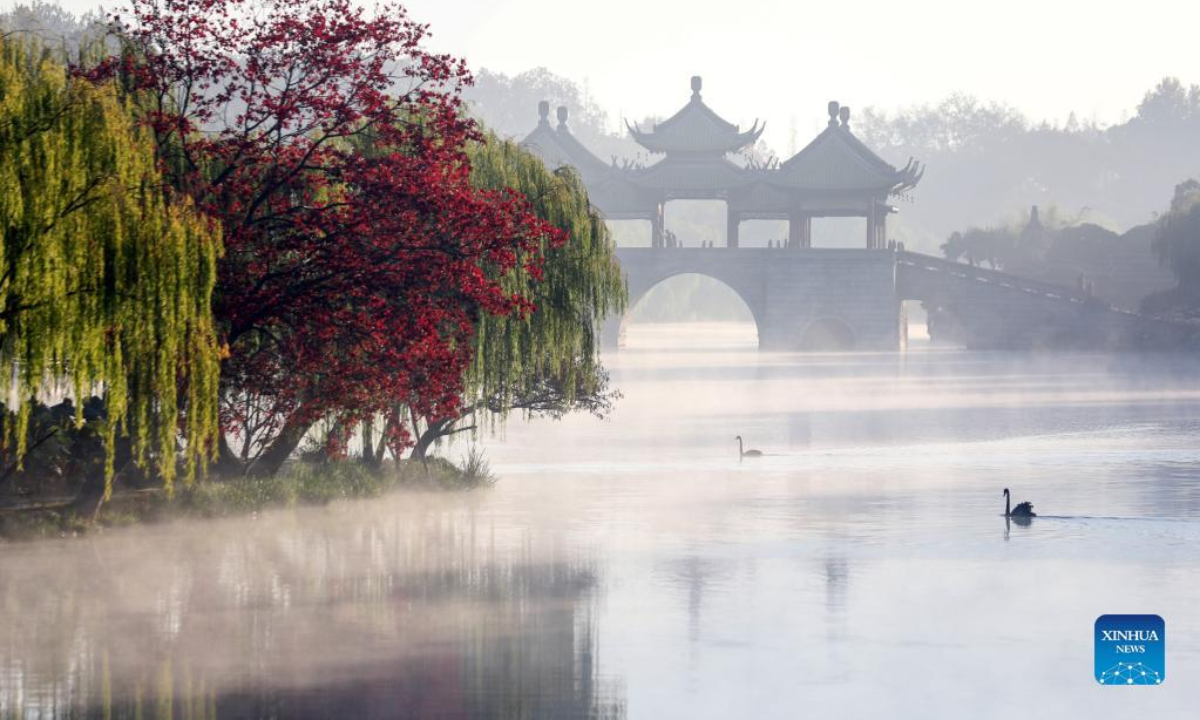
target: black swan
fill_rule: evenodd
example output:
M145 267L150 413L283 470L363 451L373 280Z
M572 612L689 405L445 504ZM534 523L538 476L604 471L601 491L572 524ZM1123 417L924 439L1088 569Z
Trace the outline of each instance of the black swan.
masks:
M1010 492L1007 487L1002 491L1005 498L1005 517L1037 517L1033 510L1033 504L1027 501L1019 503L1015 508L1010 508Z
M761 451L754 449L744 450L742 437L740 435L735 437L739 444L739 451L740 457L759 457L763 455Z

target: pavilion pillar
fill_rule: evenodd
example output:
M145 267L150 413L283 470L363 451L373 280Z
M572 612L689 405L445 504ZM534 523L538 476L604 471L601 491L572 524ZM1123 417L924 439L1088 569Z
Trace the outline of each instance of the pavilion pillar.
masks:
M807 214L796 212L789 215L789 247L793 249L806 249L811 247L812 217Z
M739 247L740 213L730 208L727 211L727 247L734 248Z
M868 206L866 217L866 249L877 249L876 205L873 198Z
M882 202L872 197L867 213L867 249L883 249L886 245L886 213Z
M663 248L665 243L664 224L664 203L658 203L654 213L651 218L651 248Z

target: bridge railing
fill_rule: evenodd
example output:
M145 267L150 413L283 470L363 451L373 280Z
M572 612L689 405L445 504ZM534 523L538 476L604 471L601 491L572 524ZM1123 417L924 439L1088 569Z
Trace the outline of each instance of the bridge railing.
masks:
M1056 284L1029 279L998 271L989 270L931 256L907 251L899 251L897 255L897 264L943 275L947 275L975 282L1016 290L1040 297L1082 305L1087 304L1097 305L1120 312L1107 304L1091 295Z
M1059 302L1066 302L1099 310L1109 315L1110 320L1117 320L1129 327L1137 327L1144 333L1156 334L1159 339L1168 338L1162 346L1170 349L1179 349L1181 332L1194 345L1200 342L1200 333L1195 326L1170 320L1153 317L1111 306L1091 295L1050 283L1018 277L998 271L992 271L918 253L899 251L895 262L900 266L916 269L943 276L951 276L975 282L1013 289ZM1147 336L1152 343L1154 336Z

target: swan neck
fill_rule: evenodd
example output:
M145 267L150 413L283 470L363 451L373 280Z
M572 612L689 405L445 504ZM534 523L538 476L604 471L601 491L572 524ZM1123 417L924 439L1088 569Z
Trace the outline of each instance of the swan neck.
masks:
M1005 515L1007 516L1011 515L1010 502L1010 496L1008 492L1005 492Z

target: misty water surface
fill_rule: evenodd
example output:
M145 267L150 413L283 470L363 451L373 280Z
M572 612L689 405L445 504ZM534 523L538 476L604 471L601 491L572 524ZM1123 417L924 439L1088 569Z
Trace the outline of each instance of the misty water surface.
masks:
M625 397L609 421L512 422L503 436L483 441L501 481L494 490L469 494L413 495L225 520L119 530L84 539L4 545L0 557L0 717L411 718L1054 717L1196 718L1200 669L1200 399L1194 362L1162 357L988 354L922 349L903 354L787 355L754 352L752 326L633 326L628 351L607 360ZM1158 613L1167 620L1166 684L1153 688L1100 688L1092 678L1092 627L1104 613ZM1006 527L1000 490L1006 486L1044 515L1030 525ZM735 434L769 455L738 462Z

